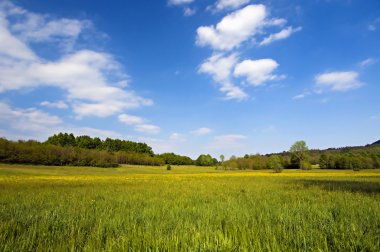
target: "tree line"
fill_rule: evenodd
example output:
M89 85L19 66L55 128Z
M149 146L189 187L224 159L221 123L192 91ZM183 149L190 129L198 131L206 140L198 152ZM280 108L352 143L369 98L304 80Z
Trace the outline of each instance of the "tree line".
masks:
M141 143L125 140L107 138L103 140L86 136L76 136L66 133L60 133L49 137L47 141L41 143L33 140L25 141L11 141L0 137L0 162L9 163L64 166L64 165L106 167L115 167L121 164L146 165L183 165L214 166L226 169L252 170L273 169L279 173L283 169L311 169L312 165L316 165L323 169L352 169L356 170L365 169L380 168L380 146L376 145L361 147L349 147L321 150L309 150L304 141L296 141L289 150L281 153L262 155L258 154L241 157L232 156L229 160L225 161L223 155L220 156L220 161L208 154L202 154L194 161L190 157L178 155L174 153L155 154L150 146L145 143Z
M46 165L63 166L83 166L106 167L116 167L120 164L153 165L162 165L164 162L159 157L150 155L145 153L129 152L122 151L112 152L105 150L93 149L89 149L71 146L64 146L42 143L33 140L25 141L20 141L14 142L0 137L0 162L4 163L21 164Z
M283 169L301 169L306 170L311 169L313 165L318 166L322 169L351 169L355 170L366 169L373 169L380 168L380 146L376 145L360 147L354 147L332 148L324 150L309 150L305 142L303 141L296 141L288 151L280 153L263 155L258 154L254 155L246 155L243 157L238 158L233 156L227 161L223 162L222 166L227 169L238 169L242 170L249 169L255 170L266 169L273 169L280 172Z
M91 149L104 150L111 152L116 152L121 151L139 153L145 153L150 155L154 155L152 148L145 143L136 142L125 140L106 138L104 141L97 137L93 138L89 136L85 135L76 137L71 133L59 133L49 137L45 143L47 144L58 145L63 147L67 146L76 147L87 149Z

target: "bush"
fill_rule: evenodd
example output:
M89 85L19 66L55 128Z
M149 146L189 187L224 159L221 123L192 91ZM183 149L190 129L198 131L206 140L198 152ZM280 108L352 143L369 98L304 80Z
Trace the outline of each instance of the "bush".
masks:
M168 171L172 170L171 165L169 163L166 168Z
M312 168L311 164L307 161L301 161L300 164L300 169L305 170L311 170Z

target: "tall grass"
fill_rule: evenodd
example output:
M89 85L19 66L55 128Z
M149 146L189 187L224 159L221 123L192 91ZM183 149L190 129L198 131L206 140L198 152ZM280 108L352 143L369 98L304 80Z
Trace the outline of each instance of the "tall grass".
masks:
M297 172L293 171L276 174L269 172L230 172L216 171L212 168L205 168L201 174L196 168L189 167L190 174L183 169L174 166L172 171L166 171L165 167L155 168L150 167L107 169L81 168L65 168L61 169L19 166L11 168L0 166L0 251L61 251L74 250L97 251L101 250L114 251L126 250L139 251L221 250L228 251L380 251L380 171L351 173L333 172ZM39 171L45 175L37 176Z

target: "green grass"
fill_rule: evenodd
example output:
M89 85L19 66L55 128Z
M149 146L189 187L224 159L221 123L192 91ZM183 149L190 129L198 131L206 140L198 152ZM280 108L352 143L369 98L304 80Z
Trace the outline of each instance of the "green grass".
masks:
M119 168L48 167L13 165L0 165L0 251L79 251L118 251L122 250L139 251L190 251L216 251L380 251L380 170L352 171L328 171L317 169L310 171L287 170L278 175L270 171L227 171L217 170L213 167L173 167L173 171L167 171L165 167L150 167L126 166Z

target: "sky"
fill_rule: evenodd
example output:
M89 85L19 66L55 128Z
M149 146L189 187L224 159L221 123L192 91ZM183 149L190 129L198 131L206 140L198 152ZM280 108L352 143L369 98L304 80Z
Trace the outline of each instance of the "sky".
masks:
M24 139L46 140L48 136L60 132L71 132L77 135L117 138L148 143L156 153L173 152L194 158L203 153L209 153L215 157L247 154L281 152L287 150L295 141L305 140L310 149L365 145L380 139L380 0L284 0L280 1L228 0L197 0L103 1L65 0L57 1L35 0L0 0L0 136L13 140Z

